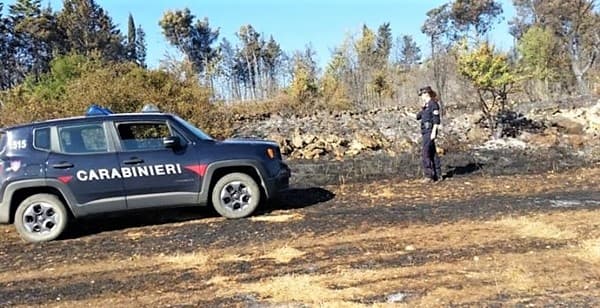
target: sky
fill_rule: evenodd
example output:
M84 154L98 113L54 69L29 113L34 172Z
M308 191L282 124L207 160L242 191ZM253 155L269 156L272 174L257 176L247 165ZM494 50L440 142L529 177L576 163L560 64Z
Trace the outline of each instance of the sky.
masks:
M234 0L171 0L167 1L153 0L96 0L109 14L116 25L126 34L128 15L133 14L137 26L141 25L146 33L147 47L147 62L150 67L157 67L166 54L176 55L175 51L165 40L158 23L165 11L188 8L198 18L207 17L211 26L220 29L219 41L224 38L236 43L235 34L243 24L251 24L256 30L267 38L272 35L284 51L291 54L296 50L302 50L309 44L317 53L317 62L323 68L329 60L332 50L342 44L346 35L359 33L363 23L375 31L382 23L390 22L394 38L404 35L412 35L423 52L427 54L427 38L419 31L426 18L426 12L450 1L446 0L257 0L250 1ZM508 33L508 21L515 15L511 0L499 0L504 10L504 18L495 28L490 37L498 48L507 51L512 45L513 39ZM48 4L56 11L62 7L62 0L42 0L44 6ZM15 1L1 1L8 5Z

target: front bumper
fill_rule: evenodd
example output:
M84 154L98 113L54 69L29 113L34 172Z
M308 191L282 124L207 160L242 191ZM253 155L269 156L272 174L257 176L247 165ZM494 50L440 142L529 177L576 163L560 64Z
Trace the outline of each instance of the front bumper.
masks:
M5 200L0 200L0 224L6 224L10 222L10 206L9 202L5 202Z
M267 193L267 197L270 198L276 197L280 192L285 190L289 188L289 180L291 176L291 169L285 164L281 162L281 167L279 171L275 177L270 178L265 181L265 188Z

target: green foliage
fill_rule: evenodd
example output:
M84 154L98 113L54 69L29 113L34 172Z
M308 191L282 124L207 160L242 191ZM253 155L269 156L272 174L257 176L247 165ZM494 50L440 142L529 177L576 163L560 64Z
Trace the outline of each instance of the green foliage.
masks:
M365 25L363 25L361 37L355 42L354 47L356 51L357 56L360 69L365 70L372 70L377 62L377 49L376 42L377 38L374 32Z
M100 60L96 58L90 58L80 55L71 55L57 58L52 61L50 65L50 72L38 78L28 77L23 84L23 89L34 97L43 100L59 100L65 96L67 83L73 79L79 77L85 73L93 71L101 66Z
M477 91L479 98L480 107L489 122L489 126L494 133L496 129L496 115L505 109L508 94L513 84L517 83L517 79L505 54L495 52L494 48L487 43L483 43L478 48L473 51L469 51L465 48L464 52L458 56L458 70L461 75L471 82Z
M568 62L569 69L576 82L577 88L580 94L588 93L587 80L587 73L594 65L600 52L600 36L597 29L600 25L600 16L598 12L597 1L593 0L577 0L569 1L555 0L537 1L515 0L514 3L518 14L511 22L511 32L515 37L520 38L526 33L528 29L535 26L549 29L554 35L559 47L555 55L556 63ZM565 67L554 67L565 72Z
M316 97L318 90L315 73L313 68L310 63L300 56L296 56L292 81L289 87L289 92L292 97L302 103L307 103L312 101Z
M64 0L63 5L63 9L58 13L57 18L58 26L60 34L64 37L61 47L62 53L74 53L86 55L95 54L99 54L103 59L108 60L119 61L126 60L126 49L124 45L124 39L121 33L112 21L108 13L93 0Z
M347 85L344 80L348 70L348 61L342 52L338 50L334 54L331 61L319 83L320 85L320 92L325 104L332 109L336 110L339 109L348 109L351 105L349 90Z
M203 73L210 62L218 56L217 50L212 46L216 41L219 35L219 29L214 30L210 27L208 19L198 20L194 23L195 17L187 8L183 10L169 11L165 12L159 24L163 30L164 37L174 46L187 56L190 61L195 65L199 73Z
M467 32L472 28L475 30L477 35L483 36L491 30L494 20L503 13L502 7L500 3L493 0L456 0L452 3L451 14L451 19L459 31L463 32Z
M229 133L228 118L216 113L214 108L208 101L210 93L198 83L198 79L190 78L183 80L166 72L158 70L147 70L133 63L104 62L76 55L57 58L53 61L51 71L37 83L30 81L22 88L15 88L6 94L0 125L6 125L62 117L82 115L91 103L95 103L108 107L116 112L134 112L140 110L145 103L155 103L163 111L175 113L204 128L209 132L217 136L223 136Z
M518 42L518 50L521 56L521 60L524 70L537 80L546 81L556 78L558 74L557 69L557 42L554 33L548 29L535 26L526 31Z
M485 91L490 91L498 94L511 85L515 83L516 80L511 68L507 55L495 52L493 47L487 43L483 43L479 48L472 52L468 52L463 54L459 57L458 64L459 73L473 83L478 90Z
M397 59L398 63L408 68L413 65L418 64L421 59L421 50L417 44L414 40L412 36L408 35L405 35L398 39L399 53L399 58Z
M392 46L392 32L391 27L389 22L388 22L381 25L378 29L377 34L376 45L376 49L375 53L379 66L384 66L388 64L391 50Z

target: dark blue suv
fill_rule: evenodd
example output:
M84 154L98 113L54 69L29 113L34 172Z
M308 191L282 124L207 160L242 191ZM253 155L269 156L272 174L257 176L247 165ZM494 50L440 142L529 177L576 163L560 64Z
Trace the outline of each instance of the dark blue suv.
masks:
M227 218L240 218L251 215L261 201L271 198L289 185L290 169L283 161L278 145L270 141L248 140L217 141L176 115L157 113L114 114L61 119L0 129L0 223L13 223L22 238L30 243L54 240L65 230L69 219L94 214L159 207L169 207L193 205L212 205L218 213Z

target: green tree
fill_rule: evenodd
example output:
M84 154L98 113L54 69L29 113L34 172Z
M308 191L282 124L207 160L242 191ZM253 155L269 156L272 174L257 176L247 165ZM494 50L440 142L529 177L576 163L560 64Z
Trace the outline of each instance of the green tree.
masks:
M455 0L452 4L450 16L454 26L455 26L459 33L463 33L467 35L471 30L475 31L475 37L479 38L484 36L491 30L494 23L498 17L502 15L503 11L501 4L493 0Z
M131 13L130 13L128 17L128 28L127 43L126 47L127 51L127 60L134 62L138 61L137 60L137 35L135 22L133 17Z
M201 75L205 73L207 67L218 55L218 50L212 46L217 41L219 34L219 29L212 29L207 18L194 21L195 17L187 8L183 10L169 11L165 12L159 23L163 31L163 34L168 41L185 55L195 65L197 70Z
M348 88L349 68L348 58L345 53L345 51L339 48L334 51L331 61L330 61L320 82L320 91L326 104L334 109L345 109L349 108L351 104L350 93Z
M419 47L411 35L403 35L402 37L397 39L398 52L397 61L398 63L407 69L409 69L413 66L419 63L421 59L421 51Z
M506 54L496 52L493 47L487 43L483 43L476 49L470 52L466 47L462 54L460 54L458 61L458 69L460 74L472 83L478 94L480 108L487 120L493 135L498 136L502 131L501 127L498 131L496 118L498 113L505 110L508 95L513 85L517 81L509 62Z
M318 93L317 76L317 67L314 58L314 52L311 47L307 47L304 52L296 52L296 53L293 59L293 65L292 80L289 89L290 95L301 103L308 103L314 101Z
M64 0L63 5L63 9L58 13L57 20L59 29L64 37L64 41L62 47L63 53L75 53L87 55L95 53L100 54L105 60L115 60L119 61L128 59L125 47L123 43L124 39L120 32L113 23L108 13L93 0Z
M259 86L261 82L261 61L260 61L263 48L265 42L261 38L260 34L256 31L252 25L242 25L236 35L241 43L241 46L238 51L238 61L241 66L245 66L239 70L246 73L244 80L250 91L250 99L256 99L263 98L263 93L261 93Z
M142 25L139 25L136 30L136 38L135 42L136 50L136 63L142 67L146 68L146 59L147 53L146 38L145 40L146 35L145 32L141 26Z
M262 62L264 66L264 72L266 76L265 81L266 82L267 96L273 96L277 89L277 72L282 64L282 60L283 52L279 44L275 40L272 36L263 48L261 55Z
M388 65L391 51L392 47L392 40L393 40L391 27L389 22L383 24L379 26L377 33L376 44L376 49L375 53L377 58L377 61L380 66L384 66Z
M42 9L40 0L19 0L9 6L10 19L13 27L12 40L14 49L13 50L16 61L15 66L12 70L13 75L12 79L20 83L27 75L33 75L36 77L47 71L49 63L52 57L52 52L56 41L58 37L55 17L49 9Z
M3 4L0 2L0 90L8 89L14 85L13 78L13 71L16 66L13 35L14 30L9 18L3 16Z
M565 55L569 63L572 74L576 82L578 92L582 94L588 93L587 78L587 73L595 62L600 50L600 36L597 30L600 25L600 19L595 0L581 0L567 1L555 0L537 1L515 0L514 4L517 9L517 16L511 22L511 33L518 38L524 34L529 28L535 25L552 30L561 44L561 55Z
M557 40L553 32L547 29L537 26L533 26L522 35L517 46L519 53L521 57L520 61L524 70L533 78L543 84L544 89L537 89L538 95L547 98L546 95L550 90L549 86L550 82L558 78L559 74L558 70L560 58L556 56L560 51L558 47Z

